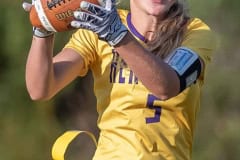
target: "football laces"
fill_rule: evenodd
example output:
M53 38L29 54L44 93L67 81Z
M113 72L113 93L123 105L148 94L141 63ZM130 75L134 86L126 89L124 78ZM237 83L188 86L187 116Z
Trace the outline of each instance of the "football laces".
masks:
M47 2L47 6L50 10L54 7L55 9L59 4L59 6L65 3L67 2L65 1L72 1L70 0L48 0Z

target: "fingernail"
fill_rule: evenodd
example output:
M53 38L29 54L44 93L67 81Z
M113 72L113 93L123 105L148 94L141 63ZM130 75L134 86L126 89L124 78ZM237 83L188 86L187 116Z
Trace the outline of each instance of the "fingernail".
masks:
M32 6L32 5L26 2L23 2L22 6L25 11L30 11L30 10Z
M80 3L80 7L83 9L87 9L89 4L87 3L89 2L83 1Z
M71 24L71 26L77 28L78 26L76 21L72 21Z
M80 15L78 11L76 11L73 13L75 18L78 19L80 18Z

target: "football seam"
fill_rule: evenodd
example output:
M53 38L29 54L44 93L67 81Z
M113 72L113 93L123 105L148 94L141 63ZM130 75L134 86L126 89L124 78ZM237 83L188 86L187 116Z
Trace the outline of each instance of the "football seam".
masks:
M41 21L41 23L45 29L49 31L53 31L56 32L56 30L52 25L48 19L43 9L42 5L41 0L36 0L34 6L35 4L35 6L37 13L38 16L40 21Z

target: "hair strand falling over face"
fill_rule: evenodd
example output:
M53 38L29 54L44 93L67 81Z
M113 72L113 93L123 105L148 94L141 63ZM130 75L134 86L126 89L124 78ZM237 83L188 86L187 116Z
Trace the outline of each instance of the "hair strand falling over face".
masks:
M188 11L186 8L186 4L185 0L177 0L166 14L166 15L163 21L159 24L155 33L154 32L154 36L153 40L147 42L148 49L156 55L162 57L160 58L164 58L176 48L180 46L183 40L185 31L189 20Z

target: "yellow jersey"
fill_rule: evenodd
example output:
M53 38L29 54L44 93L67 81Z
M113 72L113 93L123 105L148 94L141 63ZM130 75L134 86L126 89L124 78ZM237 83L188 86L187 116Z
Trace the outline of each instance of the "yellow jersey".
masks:
M85 66L80 75L83 76L91 69L94 80L94 90L97 101L97 110L99 115L98 122L98 126L100 130L100 134L95 154L93 160L190 160L191 156L192 144L197 113L199 109L201 89L204 79L206 68L211 59L215 46L215 42L214 35L208 26L199 19L193 18L189 24L187 30L182 46L189 48L199 54L205 64L204 74L194 84L187 88L177 96L165 101L161 101L156 97L145 87L115 50L105 42L98 39L97 35L90 31L81 29L77 31L72 36L70 40L65 47L74 49L83 57ZM119 14L123 23L128 27L130 32L135 36L138 41L142 43L142 38L129 20L128 11L123 10L119 10Z

